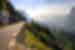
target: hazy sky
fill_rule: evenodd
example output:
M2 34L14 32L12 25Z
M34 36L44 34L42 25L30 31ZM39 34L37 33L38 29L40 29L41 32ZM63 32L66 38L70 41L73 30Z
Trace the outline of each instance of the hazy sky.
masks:
M10 0L16 8L17 9L21 9L28 13L29 16L36 20L41 22L44 21L47 23L49 24L53 23L58 26L61 25L63 25L64 21L64 17L62 17L68 14L69 14L70 10L72 7L73 6L75 5L75 0ZM48 22L46 22L46 21L47 21Z
M43 10L40 10L40 7L41 9L47 10L47 9L52 10L52 7L54 7L55 9L62 9L63 8L64 9L70 8L71 6L75 5L75 0L11 0L12 3L13 3L13 4L17 9L21 9L28 12L30 15L33 15L31 13L36 12L37 13L36 11L37 11L36 8L40 11L43 11ZM45 7L47 7L47 9ZM62 12L63 10L61 10ZM34 9L36 9L34 10ZM45 8L45 9L44 8ZM51 8L51 9L50 9ZM60 10L59 10L60 11Z

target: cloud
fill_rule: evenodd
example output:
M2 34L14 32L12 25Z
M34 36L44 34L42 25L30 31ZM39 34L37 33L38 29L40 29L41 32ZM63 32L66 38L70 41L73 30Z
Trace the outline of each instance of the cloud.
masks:
M46 25L51 27L52 29L55 25L56 29L58 29L64 26L64 20L65 16L69 14L71 9L71 6L65 5L47 5L45 6L39 6L35 9L29 12L30 15L32 16L33 20L37 21L37 22L46 24Z
M58 27L64 26L64 16L68 14L69 14L70 10L72 7L73 6L75 6L75 0L11 0L11 1L16 8L17 9L21 9L25 11L25 13L26 11L28 15L29 13L29 19L30 17L37 21L41 23L42 22L48 25L53 28L55 26L55 27L60 28ZM54 26L53 26L53 25L54 25Z
M53 5L62 5L60 6L65 5L71 6L75 5L75 0L10 0L13 5L14 5L16 9L21 9L29 11L27 10L29 9L31 11L30 9L33 9L41 5L41 6L44 5L50 5L48 4Z
M46 0L44 1L48 4L74 4L75 2L75 0Z
M70 8L72 7L64 6L52 5L48 5L50 6L42 6L38 7L34 10L30 11L29 13L32 17L36 19L38 18L42 19L40 18L44 19L45 17L45 19L49 17L47 16L64 16L68 14L69 14Z

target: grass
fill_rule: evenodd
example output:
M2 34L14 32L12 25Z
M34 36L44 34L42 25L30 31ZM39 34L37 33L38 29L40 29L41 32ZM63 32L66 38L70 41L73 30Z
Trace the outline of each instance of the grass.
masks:
M37 48L37 50L53 50L53 48L49 48L41 42L40 42L38 38L33 35L32 32L31 32L27 30L25 32L25 45L30 48L33 47L33 48ZM64 35L63 34L65 33L61 32L56 32L58 33L53 33L58 35L55 36L59 39L56 40L61 41L62 40L64 42L62 42L64 45L64 46L63 50L72 50L72 41L65 38L64 40ZM38 32L40 33L38 34L43 34L43 36L47 36L45 34L47 33ZM61 44L61 42L59 43Z
M25 30L24 34L25 34L24 41L25 42L25 45L27 48L36 48L35 50L53 50L54 48L48 48L47 46L43 44L42 42L40 42L40 40L36 36L33 35L32 32L30 32L29 30ZM64 35L63 35L64 33L63 32L52 33L55 34L55 35L58 39L57 40L60 41L60 40L63 40L64 46L63 50L74 50L72 49L72 41L71 40L69 40L66 38L64 39ZM43 34L43 36L46 36L46 33L43 32L39 32L39 34ZM61 39L59 40L59 39ZM57 35L56 34L57 34ZM19 50L19 49L18 49ZM32 49L33 50L33 49Z
M53 48L49 48L43 44L43 43L39 41L40 40L31 33L33 32L29 32L27 29L25 32L25 40L24 40L25 42L25 46L27 46L27 48L36 48L38 50L53 50Z

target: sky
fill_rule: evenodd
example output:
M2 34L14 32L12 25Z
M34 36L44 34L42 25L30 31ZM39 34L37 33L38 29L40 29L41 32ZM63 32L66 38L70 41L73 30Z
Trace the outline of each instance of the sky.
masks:
M75 0L11 0L11 1L16 8L19 9L24 9L22 10L29 9L33 9L37 7L43 6L47 5L45 6L49 5L52 6L50 5L54 6L52 5L59 6L57 5L64 6L66 5L69 6L75 5Z
M34 9L40 9L41 8L45 10L48 10L43 8L47 7L49 9L53 7L57 8L58 9L59 8L60 9L64 8L65 9L69 8L74 5L75 5L75 0L11 0L11 1L16 8L17 9L21 9L29 13L30 16L31 14L31 12L38 11ZM41 11L43 11L42 9ZM61 11L63 11L62 9Z
M31 18L35 20L40 22L44 22L50 25L52 22L53 24L58 26L63 25L64 21L64 16L68 15L69 14L72 7L75 6L75 0L10 0L12 4L13 4L16 9L22 10L26 12L29 16L29 18Z

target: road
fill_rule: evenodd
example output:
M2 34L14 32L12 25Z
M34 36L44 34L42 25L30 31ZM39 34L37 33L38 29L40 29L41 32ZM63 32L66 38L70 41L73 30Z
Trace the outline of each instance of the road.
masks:
M10 49L11 48L15 45L16 41L16 37L18 33L19 33L22 28L24 24L24 22L19 22L17 23L3 27L0 28L0 50L8 50L8 47Z

